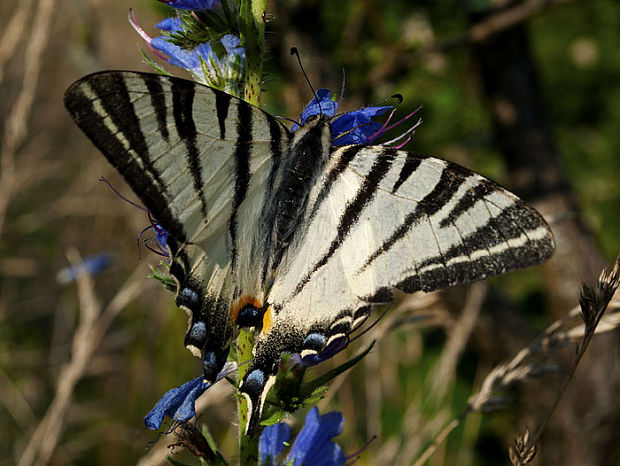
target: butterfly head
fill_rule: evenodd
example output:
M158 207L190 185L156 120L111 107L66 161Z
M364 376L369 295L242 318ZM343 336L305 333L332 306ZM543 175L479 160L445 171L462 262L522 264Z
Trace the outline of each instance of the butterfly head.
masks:
M302 126L293 133L293 137L290 143L290 153L292 156L290 160L294 161L305 160L314 160L318 154L329 154L331 146L331 142L330 117L323 114L309 116Z

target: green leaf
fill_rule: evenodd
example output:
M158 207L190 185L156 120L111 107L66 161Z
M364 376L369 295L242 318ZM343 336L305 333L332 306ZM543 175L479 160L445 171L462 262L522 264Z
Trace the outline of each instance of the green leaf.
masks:
M201 428L201 432L208 444L211 449L216 452L218 451L217 445L214 438L211 435L207 425L202 423Z
M355 365L368 354L375 344L375 340L368 346L369 347L357 356L352 359L333 369L327 373L310 382L306 385L312 387L315 389L326 384L333 379Z
M174 76L169 72L162 66L153 61L145 52L143 49L140 49L140 52L146 64L150 66L157 72L163 75L168 76Z
M281 422L284 418L286 414L287 413L283 410L277 410L271 414L268 418L261 421L259 425L266 426L273 425L278 423Z
M147 275L147 278L151 278L156 280L160 282L168 291L175 293L177 292L177 287L176 282L172 276L167 273L160 270L156 268L151 266L150 269L151 273ZM160 266L161 266L169 270L169 265L164 261L160 261Z

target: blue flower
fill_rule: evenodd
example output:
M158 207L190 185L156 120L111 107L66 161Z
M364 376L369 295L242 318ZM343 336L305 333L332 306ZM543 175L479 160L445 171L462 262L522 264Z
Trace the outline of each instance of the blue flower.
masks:
M396 123L388 126L394 113L394 106L370 106L342 114L330 122L332 145L337 146L356 144L368 144L373 142L387 131L407 120L420 109L417 109ZM305 124L310 116L323 115L332 119L336 114L339 103L333 100L331 92L327 89L319 89L315 96L303 110L299 121L291 127L291 131L295 131ZM412 134L422 121L420 121L393 140L385 143L390 144ZM373 121L372 119L383 114L391 108L392 112L384 124ZM397 148L401 147L412 138L409 136L404 143L400 143Z
M382 124L372 121L372 118L381 115L393 106L377 106L375 107L367 107L354 111L343 114L330 123L331 132L333 145L361 144L365 144L371 141L377 137L376 133L382 128ZM327 89L319 89L314 97L302 112L300 122L293 125L290 131L295 131L306 122L310 116L314 116L323 115L329 118L334 117L338 108L338 102L333 100L331 92Z
M377 122L373 122L372 118L382 115L387 110L393 108L389 106L373 106L346 113L331 123L331 132L335 140L334 145L362 144L366 144L377 138L383 125Z
M169 233L162 227L158 224L153 224L153 228L156 233L156 237L158 244L159 248L163 251L166 252L167 248L167 239L169 235Z
M278 424L266 426L261 435L259 441L259 457L261 460L260 465L274 465L277 458L284 448L290 437L290 427L285 423L278 423Z
M316 95L308 104L302 112L299 123L295 123L291 129L293 132L300 128L304 124L310 116L324 115L328 117L333 117L337 111L338 103L332 99L332 93L327 89L322 88L317 90Z
M221 8L221 0L158 0L174 8L179 9L200 10L217 9Z
M290 430L286 424L282 423L266 427L263 431L259 440L259 465L269 466L281 464L297 466L305 465L324 466L335 466L345 464L346 458L341 448L333 442L332 438L341 434L344 420L342 414L337 412L331 412L319 417L318 409L314 407L307 413L304 426L298 435L284 463L276 462L290 436Z
M144 418L144 422L147 427L152 430L159 429L165 416L179 422L186 422L196 416L195 407L195 401L213 384L206 382L202 376L194 379L168 391L164 395ZM220 380L236 370L236 362L227 362L219 374L217 375L216 382Z
M152 430L156 430L160 428L165 416L169 417L176 421L183 422L187 422L196 415L195 408L195 400L202 395L211 384L201 376L194 379L176 388L169 390L157 403L145 417L144 420L146 427Z
M167 18L155 26L163 32L163 36L152 38L139 26L135 17L131 11L130 21L135 30L141 35L155 54L172 65L185 69L190 73L195 81L220 89L235 95L240 95L240 88L243 82L245 51L241 45L239 37L232 34L225 34L220 39L201 44L190 50L184 49L169 41L169 36L182 32L182 21L178 18Z
M64 284L74 281L79 277L86 273L92 275L96 274L108 267L111 261L111 255L108 251L103 253L85 258L81 263L68 267L63 268L58 272L56 277L58 282Z

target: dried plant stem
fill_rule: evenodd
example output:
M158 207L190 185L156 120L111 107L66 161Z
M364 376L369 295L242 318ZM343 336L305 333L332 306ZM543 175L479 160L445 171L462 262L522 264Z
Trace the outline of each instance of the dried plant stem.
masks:
M54 0L40 0L31 29L32 32L26 47L22 88L7 118L2 146L0 154L0 232L1 234L7 209L14 192L19 186L18 176L15 166L15 157L18 147L25 139L28 127L27 123L32 107L42 66L42 55L49 38L49 33L55 4Z
M88 274L82 274L77 281L80 304L80 320L73 339L71 360L59 373L56 393L44 417L40 422L20 458L17 466L28 466L34 464L43 465L48 463L61 435L66 414L71 405L74 388L87 371L90 362L94 353L115 316L132 300L137 296L145 284L143 267L139 266L108 306L103 313L94 292L93 282ZM69 251L68 255L72 264L78 264L80 260L77 251Z
M563 382L561 387L556 396L551 407L531 438L527 437L528 441L522 450L526 455L535 453L536 444L540 439L559 404L585 353L608 306L618 287L620 279L620 256L618 256L613 267L602 271L594 291L583 284L580 295L581 314L585 324L585 332L577 347L577 352L568 373Z
M21 0L15 3L15 9L8 23L0 40L0 85L4 77L4 68L5 64L11 57L14 53L24 34L28 30L27 23L28 15L32 9L32 4L33 0Z
M469 407L464 410L455 418L446 425L437 435L433 441L421 454L413 465L414 466L421 466L433 455L436 450L444 441L451 432L458 427L471 411Z
M436 367L432 383L433 389L432 393L439 399L443 398L454 377L459 359L475 327L487 290L487 286L485 282L473 283L469 288L467 298L462 312L450 330L446 344L442 352L441 358Z
M557 396L546 417L533 436L529 436L529 430L518 442L518 451L513 448L511 455L518 453L518 457L531 461L535 453L535 445L540 438L559 403L585 352L594 335L615 329L620 325L617 312L607 316L606 311L610 304L616 308L620 305L616 300L612 301L620 280L620 255L611 269L604 270L601 274L594 290L584 285L580 294L580 308L570 311L566 317L553 323L538 337L526 347L522 349L509 361L499 364L487 375L480 388L469 400L466 409L440 431L431 445L426 448L414 464L421 465L434 453L437 448L468 414L473 412L486 413L496 411L506 406L509 400L503 393L518 382L543 375L551 370L549 366L532 362L533 357L563 348L568 344L577 341L577 354ZM562 327L577 315L579 309L584 323L566 329Z
M30 405L20 390L9 377L9 376L0 370L0 401L6 410L11 416L22 430L27 431L28 427L33 424L36 418Z

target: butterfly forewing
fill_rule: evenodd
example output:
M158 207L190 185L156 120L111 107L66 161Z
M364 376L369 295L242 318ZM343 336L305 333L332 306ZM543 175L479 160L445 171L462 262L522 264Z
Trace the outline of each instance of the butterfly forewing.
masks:
M257 233L262 207L268 201L282 153L288 144L289 132L277 120L255 107L222 92L181 79L134 72L103 72L88 76L75 83L65 94L65 104L80 127L119 171L162 227L170 233L169 244L173 253L171 271L179 281L177 302L194 313L194 320L201 319L211 326L219 326L218 320L229 322L229 306L239 293L260 294L262 262L267 259L250 246Z

